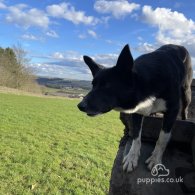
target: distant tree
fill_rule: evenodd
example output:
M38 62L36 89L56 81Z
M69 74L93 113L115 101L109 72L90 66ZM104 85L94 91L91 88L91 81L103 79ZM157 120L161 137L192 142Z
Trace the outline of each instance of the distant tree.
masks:
M19 44L13 46L13 48L9 48L9 47L4 49L0 47L0 85L10 87L12 88L23 89L30 91L34 90L34 88L36 92L39 88L35 81L35 77L33 74L32 70L30 70L27 66L30 60L27 57L27 52L22 48L23 47Z

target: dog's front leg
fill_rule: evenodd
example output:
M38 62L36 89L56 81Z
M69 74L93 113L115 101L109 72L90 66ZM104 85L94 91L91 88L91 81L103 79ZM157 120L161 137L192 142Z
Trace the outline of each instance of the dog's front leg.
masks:
M129 172L130 172L137 167L138 163L139 155L140 155L141 141L141 135L143 120L144 117L142 115L136 114L132 114L132 135L133 139L131 147L127 155L124 157L123 162L123 170Z
M162 162L162 160L163 154L170 139L171 135L171 130L174 123L176 119L178 112L178 110L177 109L173 109L175 110L167 111L164 115L163 126L158 139L156 143L156 145L153 151L151 156L146 160L147 165L148 164L147 168L151 170L156 164L161 164Z

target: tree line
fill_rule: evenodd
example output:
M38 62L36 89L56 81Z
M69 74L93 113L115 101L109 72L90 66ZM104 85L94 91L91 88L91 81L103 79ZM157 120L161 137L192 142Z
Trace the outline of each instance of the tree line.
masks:
M36 82L36 78L33 74L32 70L26 66L29 62L29 59L26 57L27 55L26 51L19 45L16 46L11 47L13 48L4 48L0 47L0 86L3 86L11 88L20 89L33 92L37 92L40 91L38 84Z

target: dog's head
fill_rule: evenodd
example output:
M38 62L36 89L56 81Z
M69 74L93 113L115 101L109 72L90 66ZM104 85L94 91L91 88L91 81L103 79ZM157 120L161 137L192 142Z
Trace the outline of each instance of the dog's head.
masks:
M78 105L78 108L89 116L93 116L111 111L113 109L118 107L123 108L127 105L133 90L132 77L133 58L128 45L126 45L121 52L118 58L116 65L111 68L106 68L99 64L97 64L94 60L87 56L83 57L85 62L88 66L93 76L92 86L92 90L88 93Z

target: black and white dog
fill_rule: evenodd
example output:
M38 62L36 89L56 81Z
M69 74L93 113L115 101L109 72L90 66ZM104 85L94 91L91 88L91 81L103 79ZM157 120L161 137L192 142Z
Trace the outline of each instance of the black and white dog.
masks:
M93 78L92 84L93 88L82 101L78 104L78 108L89 116L94 116L108 112L113 109L122 112L132 114L133 132L132 131L133 139L132 145L128 153L123 160L123 170L129 172L133 170L137 166L140 153L141 143L141 133L144 116L147 116L153 113L162 112L164 115L162 129L151 157L146 160L149 170L156 164L161 163L163 154L171 135L171 130L179 112L181 101L181 116L184 121L187 117L187 112L191 99L191 95L192 69L190 56L187 50L182 46L168 44L161 47L155 51L141 56L134 61L128 45L125 46L119 56L115 66L111 68L106 68L96 63L89 56L84 56L84 60L92 72Z

